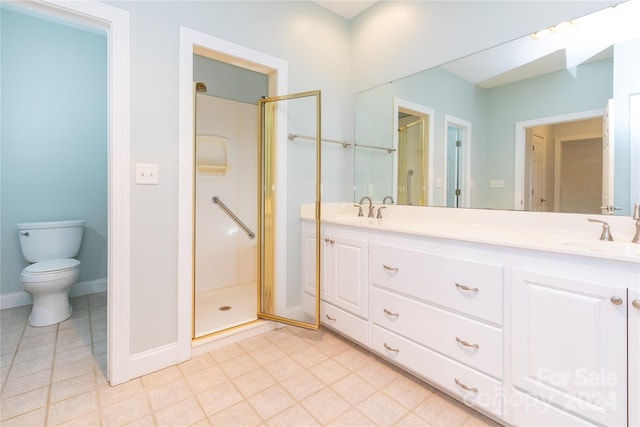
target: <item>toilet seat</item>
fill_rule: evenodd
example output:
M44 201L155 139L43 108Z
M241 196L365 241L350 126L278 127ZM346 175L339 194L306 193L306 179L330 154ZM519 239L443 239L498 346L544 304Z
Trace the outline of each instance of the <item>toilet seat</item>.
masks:
M65 259L49 260L37 262L30 265L25 268L22 272L29 274L46 274L58 272L62 272L68 270L74 269L80 265L80 261L71 258L69 259Z

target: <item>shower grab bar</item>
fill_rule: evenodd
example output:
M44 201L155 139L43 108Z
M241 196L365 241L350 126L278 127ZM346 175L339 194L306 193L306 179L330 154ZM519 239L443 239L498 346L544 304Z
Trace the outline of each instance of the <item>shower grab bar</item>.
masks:
M316 141L316 137L301 135L290 133L289 135L288 133L288 138L291 142L295 139L304 139ZM321 141L326 142L340 144L344 147L342 148L347 148L352 145L351 143L344 141L334 140L336 139L321 138Z
M243 223L220 199L217 195L212 198L212 202L219 205L224 212L236 222L236 224L242 228L248 235L250 239L255 239L255 233L250 230L248 226Z

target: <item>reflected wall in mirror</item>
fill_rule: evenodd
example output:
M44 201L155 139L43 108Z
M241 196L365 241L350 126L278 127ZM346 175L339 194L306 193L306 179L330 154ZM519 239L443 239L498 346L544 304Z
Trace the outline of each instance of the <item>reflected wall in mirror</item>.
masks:
M525 37L476 54L357 94L355 98L355 201L366 195L378 201L391 194L401 205L406 203L406 183L424 185L424 196L429 206L439 206L591 213L612 213L629 215L632 202L631 169L640 168L640 160L630 158L629 98L640 91L640 25L640 1L630 1L572 21L570 29L543 39ZM431 111L427 146L420 161L427 167L422 179L414 180L403 160L402 136L398 122L398 99L414 105L427 106ZM610 140L603 140L603 116L610 99L614 113ZM378 151L361 145L385 148ZM593 120L569 124L583 118ZM585 179L576 179L577 173Z

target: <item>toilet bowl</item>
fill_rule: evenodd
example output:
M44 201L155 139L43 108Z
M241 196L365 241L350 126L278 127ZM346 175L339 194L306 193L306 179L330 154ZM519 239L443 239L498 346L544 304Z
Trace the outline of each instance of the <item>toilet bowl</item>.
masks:
M75 259L62 259L60 260L51 260L38 262L30 265L23 270L20 277L24 289L32 295L33 305L29 318L30 326L46 326L61 322L69 318L72 314L72 309L68 299L68 292L70 288L78 279L80 262Z
M34 326L46 326L56 324L69 318L72 314L72 309L68 297L68 293L72 285L79 279L80 261L73 258L79 250L84 223L83 219L73 221L65 221L30 223L22 223L18 224L20 244L24 256L31 264L26 267L20 275L20 280L25 290L32 295L32 308L29 318L29 325Z

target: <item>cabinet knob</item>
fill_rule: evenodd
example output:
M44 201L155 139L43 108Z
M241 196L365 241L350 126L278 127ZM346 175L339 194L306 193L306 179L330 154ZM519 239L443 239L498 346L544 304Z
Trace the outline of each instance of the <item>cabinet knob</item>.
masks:
M620 305L623 303L623 299L621 297L617 296L612 296L610 299L611 303L615 305Z
M398 353L399 351L399 349L398 348L394 348L390 346L386 343L383 344L385 349L391 352Z
M637 309L640 309L640 300L633 300L632 302L632 306Z

